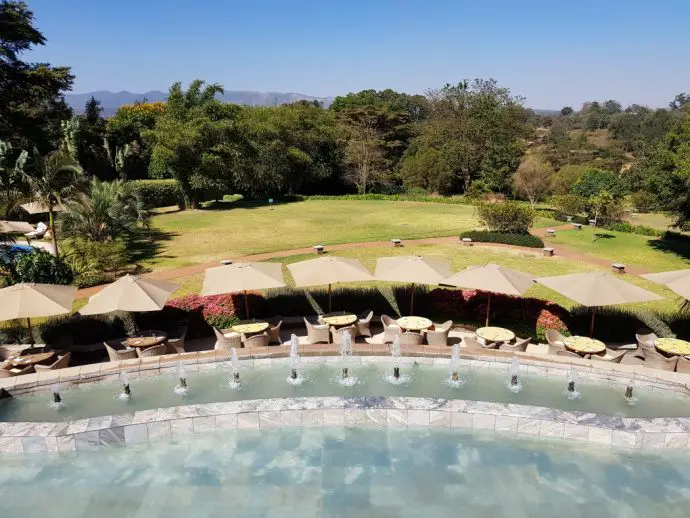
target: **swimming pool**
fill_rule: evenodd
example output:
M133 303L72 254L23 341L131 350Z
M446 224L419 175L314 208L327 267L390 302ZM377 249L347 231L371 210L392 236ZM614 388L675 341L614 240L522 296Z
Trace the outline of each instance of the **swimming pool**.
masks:
M49 518L135 517L139 518L268 517L413 517L436 518L452 516L531 518L681 517L690 514L690 458L686 452L667 454L623 454L609 451L502 438L491 439L438 429L288 428L265 430L241 430L177 442L165 441L138 447L56 456L21 456L0 458L0 502L3 518L38 516Z

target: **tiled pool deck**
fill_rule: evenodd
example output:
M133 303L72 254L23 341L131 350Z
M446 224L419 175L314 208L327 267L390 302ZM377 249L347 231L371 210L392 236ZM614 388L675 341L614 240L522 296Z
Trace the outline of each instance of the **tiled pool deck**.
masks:
M0 423L0 453L49 453L90 450L110 446L123 446L230 429L251 428L263 429L284 426L344 426L447 427L506 436L587 442L606 447L653 450L689 448L690 418L626 418L511 404L425 398L384 397L316 397L308 398L264 399L192 405L141 411L58 423L12 422ZM127 371L129 380L175 373L177 362L184 361L188 372L228 367L229 353L224 351L203 351L199 352L89 365L0 380L0 386L14 395L49 389L54 383L88 383L117 380L121 371ZM520 368L524 372L549 376L566 377L569 366L575 366L581 379L625 385L634 380L635 387L689 394L690 376L636 366L621 365L560 357L546 358L522 354ZM287 346L238 350L243 361L259 366L286 362ZM463 353L462 358L476 369L505 369L515 353L499 351L488 351L480 357ZM450 348L425 349L404 351L409 355L399 359L401 364L419 363L449 365ZM357 344L353 361L385 363L393 362L385 347ZM333 345L303 349L303 363L340 361Z

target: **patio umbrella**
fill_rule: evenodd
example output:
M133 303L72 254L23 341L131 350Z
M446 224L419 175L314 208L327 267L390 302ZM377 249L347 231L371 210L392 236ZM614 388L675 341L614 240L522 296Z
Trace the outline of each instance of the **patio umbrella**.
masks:
M674 292L687 300L690 300L690 269L686 269L684 270L679 270L648 274L641 275L641 277L665 286L672 290Z
M488 299L486 317L486 324L488 327L492 293L522 296L534 283L534 277L530 275L495 264L488 264L483 266L473 266L461 271L442 281L442 284L488 292Z
M33 226L27 222L17 221L12 221L0 220L0 233L26 233L31 232L35 230Z
M344 282L371 281L375 279L372 275L357 259L328 256L299 262L287 265L290 271L297 287L304 287L324 285L328 284L329 313L331 310L332 284Z
M397 257L386 257L377 259L375 274L377 280L384 281L408 283L412 283L412 294L410 304L410 313L413 314L414 294L414 288L416 284L438 284L451 275L451 270L449 264L445 261L417 256L399 256Z
M593 308L589 335L593 335L596 307L657 300L664 298L654 293L619 279L602 272L592 272L540 278L535 281L544 285L584 306Z
M278 263L237 263L206 269L201 295L205 296L236 292L244 292L245 312L249 319L249 311L247 290L277 288L285 286L282 271L282 265Z
M29 214L39 214L48 213L49 209L47 205L41 202L30 202L19 205ZM62 211L62 207L60 204L56 204L53 208L53 212L58 212Z
M71 286L31 283L22 283L0 289L0 321L26 318L31 345L34 345L34 337L30 318L54 316L71 312L73 299L76 291L75 287Z
M78 312L83 315L90 315L108 313L114 311L138 312L157 311L162 309L170 295L177 289L178 285L169 282L151 279L138 276L127 275L108 285L96 294L90 297L88 303Z

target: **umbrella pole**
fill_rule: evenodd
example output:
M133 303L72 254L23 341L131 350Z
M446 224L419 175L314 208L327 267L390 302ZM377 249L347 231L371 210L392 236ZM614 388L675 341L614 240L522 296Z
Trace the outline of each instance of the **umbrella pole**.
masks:
M329 313L332 312L332 286L329 282L328 287L328 309Z
M248 299L247 290L244 290L244 296L245 314L247 319L251 318L250 317Z
M414 299L415 285L416 284L412 283L411 291L410 310L410 315L412 315L414 314L413 310L414 304Z
M594 327L595 323L596 307L594 307L592 311L591 321L590 326L590 337L593 337Z
M485 326L488 326L489 324L490 315L491 301L491 293L489 292L488 294L487 311L486 315Z
M32 326L31 323L30 318L27 318L27 327L29 336L30 344L33 347L35 344Z

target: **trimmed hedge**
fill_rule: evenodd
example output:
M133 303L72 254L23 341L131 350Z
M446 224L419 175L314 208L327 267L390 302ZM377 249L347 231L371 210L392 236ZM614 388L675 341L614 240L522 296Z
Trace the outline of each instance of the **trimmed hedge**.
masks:
M672 329L655 314L647 310L632 310L610 307L598 308L595 318L594 336L604 341L630 343L635 343L635 331L640 328L647 327L661 337L669 337L674 336ZM592 312L591 308L577 307L570 311L568 326L572 333L578 335L589 336Z
M143 199L144 203L147 208L153 208L180 205L183 203L182 192L177 181L172 179L162 179L160 180L135 180L131 181L134 188Z
M466 237L471 239L476 242L493 243L502 243L511 245L535 248L544 248L544 243L542 239L536 236L529 234L514 234L486 231L474 230L463 233L460 237L462 238Z
M577 223L583 225L589 225L589 219L585 216L576 215L571 218L571 223ZM552 216L555 220L564 222L568 222L568 217L564 214L557 214L554 216Z
M281 198L285 201L331 200L336 201L360 201L364 200L377 201L407 201L452 204L470 205L477 202L464 196L454 196L446 197L412 193L406 194L377 194L354 195L356 194L342 195L288 195Z
M625 222L612 222L603 227L608 230L626 233L631 233L645 236L658 237L663 237L666 231L642 225L635 225Z

